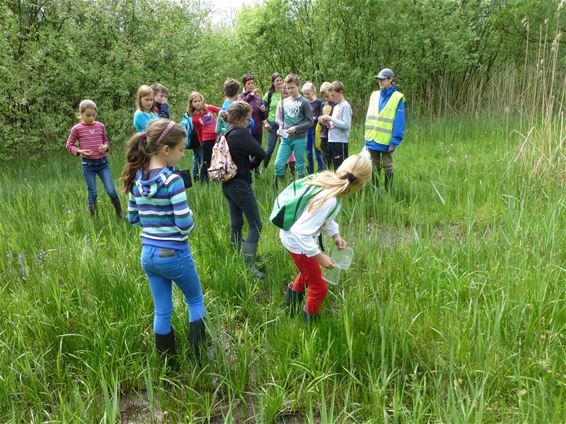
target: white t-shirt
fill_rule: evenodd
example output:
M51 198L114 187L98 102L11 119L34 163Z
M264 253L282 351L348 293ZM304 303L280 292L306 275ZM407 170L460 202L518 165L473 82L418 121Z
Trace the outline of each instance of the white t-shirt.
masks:
M339 233L339 229L338 225L334 220L341 208L341 204L335 197L331 197L317 209L312 213L308 211L308 205L294 224L288 231L280 230L280 239L285 248L291 252L297 254L304 254L309 257L317 256L320 252L320 249L317 243L317 238L324 226L326 230L327 235L331 237ZM321 193L325 193L324 189Z

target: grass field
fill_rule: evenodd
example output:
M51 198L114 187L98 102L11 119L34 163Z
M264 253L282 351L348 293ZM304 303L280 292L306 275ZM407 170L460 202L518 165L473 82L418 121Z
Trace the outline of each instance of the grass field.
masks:
M86 190L78 160L66 154L0 164L0 295L0 422L239 422L247 422L490 423L564 423L566 419L566 192L560 184L535 185L529 173L514 160L520 143L504 120L462 121L414 121L395 157L396 174L392 195L371 187L346 200L339 220L343 236L355 249L354 265L326 300L320 324L310 327L285 315L282 291L297 272L268 219L275 193L271 173L265 173L254 183L264 223L259 255L268 278L258 282L247 276L241 259L230 251L228 210L219 186L195 187L188 191L197 226L191 237L191 246L201 278L207 306L211 361L200 369L188 359L186 307L179 291L175 291L174 325L181 348L181 373L171 376L164 374L154 353L152 329L153 304L139 260L141 247L137 228L115 220L110 202L99 183L99 218L93 222L86 211ZM116 183L124 160L118 148L110 157Z

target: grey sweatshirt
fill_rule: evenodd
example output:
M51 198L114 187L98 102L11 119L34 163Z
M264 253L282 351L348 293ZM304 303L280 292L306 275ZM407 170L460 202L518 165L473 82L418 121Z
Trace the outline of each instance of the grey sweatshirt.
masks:
M293 134L289 134L289 139L296 139L305 138L307 130L313 127L313 121L312 110L309 102L304 97L300 96L296 98L288 97L283 100L282 114L283 120L283 129L286 130L291 127L295 127L297 131Z
M329 130L328 142L343 143L348 143L351 126L352 114L352 110L349 104L346 100L343 100L334 106L332 114L332 119L331 121L332 125Z

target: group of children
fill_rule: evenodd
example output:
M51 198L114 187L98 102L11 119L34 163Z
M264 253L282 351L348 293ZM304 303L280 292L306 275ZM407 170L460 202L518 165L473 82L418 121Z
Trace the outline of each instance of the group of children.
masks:
M230 241L236 251L242 251L245 263L252 276L263 279L266 275L254 266L263 222L252 186L252 172L263 160L266 168L274 151L278 135L281 139L275 162L275 174L277 181L284 177L286 165L293 154L296 162L295 173L300 178L305 177L305 153L308 161L307 173L314 173L314 157L317 162L319 173L305 179L304 184L314 187L316 194L301 212L292 227L280 230L280 239L300 271L295 280L287 289L286 303L291 312L301 305L308 287L306 303L302 311L305 321L316 320L328 289L321 272L321 267L334 268L333 261L319 247L316 240L324 229L340 250L347 245L340 235L335 219L340 210L342 197L360 190L371 178L372 166L369 160L359 155L348 156L347 146L352 114L350 106L344 98L344 87L340 81L322 84L321 91L324 101L317 99L314 84L308 83L301 88L305 97L299 94L299 77L291 73L284 79L278 74L274 74L269 92L261 99L255 89L253 76L246 74L243 79L244 91L239 97L239 82L229 78L224 85L225 100L221 108L206 104L203 96L195 91L189 95L187 108L180 125L169 119L167 91L161 84L143 85L138 89L133 121L136 132L127 143L125 166L122 173L123 193L128 194L128 221L141 227L142 252L141 262L148 279L155 307L154 324L155 342L158 353L175 354L175 335L171 326L172 302L172 281L183 291L189 310L189 339L198 360L205 335L205 307L198 272L191 254L188 236L194 228L193 212L188 202L186 191L190 182L190 172L176 169L186 149L190 148L194 154L193 178L207 183L212 154L218 133L225 136L233 162L237 167L236 176L221 184L230 214ZM67 141L67 149L73 154L81 157L84 177L87 184L89 212L96 212L96 174L101 178L119 217L122 213L119 200L113 184L106 156L109 144L103 124L95 120L97 111L95 103L86 99L79 105L80 123L74 126ZM264 127L268 133L267 153L261 146L261 138ZM250 226L246 240L241 239L245 215Z

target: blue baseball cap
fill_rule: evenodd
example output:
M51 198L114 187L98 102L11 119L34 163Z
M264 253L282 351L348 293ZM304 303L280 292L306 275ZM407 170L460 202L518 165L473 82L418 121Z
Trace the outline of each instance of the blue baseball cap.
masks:
M395 76L394 72L391 69L387 68L383 68L376 76L376 78L381 80L386 79L391 79L395 77Z

